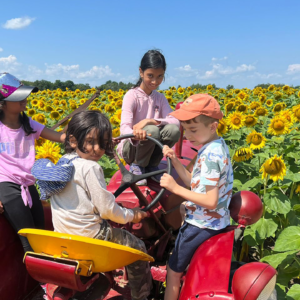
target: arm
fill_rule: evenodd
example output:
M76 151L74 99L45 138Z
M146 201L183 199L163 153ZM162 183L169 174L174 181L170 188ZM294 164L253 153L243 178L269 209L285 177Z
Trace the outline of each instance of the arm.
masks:
M1 201L0 202L0 213L1 215L4 211L3 205Z
M54 142L58 142L63 143L65 139L66 135L65 133L60 133L50 129L46 127L42 130L40 137L41 136L43 138Z
M140 220L147 216L147 213L143 212L139 208L129 209L123 208L115 202L115 198L113 194L106 190L106 186L102 170L100 166L95 166L90 169L86 176L86 181L89 192L90 193L91 201L94 205L99 213L100 217L104 219L108 219L118 223L123 224L130 222L136 223L141 221Z
M165 157L169 157L171 160L173 165L179 176L182 180L186 186L190 186L191 182L191 174L181 163L177 157L173 149L169 148L166 144L163 148L163 153Z
M167 174L164 174L161 179L161 183L160 184L171 192L185 199L210 210L214 209L217 207L219 196L219 187L217 186L206 186L206 194L201 194L196 192L190 191L185 188L178 185L173 178L173 177Z

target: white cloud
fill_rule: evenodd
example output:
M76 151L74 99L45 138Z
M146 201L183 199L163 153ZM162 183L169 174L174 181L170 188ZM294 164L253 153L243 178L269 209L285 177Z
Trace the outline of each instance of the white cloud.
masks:
M229 59L227 58L229 57L225 56L222 58L217 58L213 57L212 60L213 61L218 61L219 60L220 61Z
M92 78L99 79L110 76L111 77L118 77L120 76L119 72L118 74L113 73L110 67L108 66L103 67L101 66L94 66L89 70L84 72L80 72L77 76L77 78Z
M0 57L0 68L1 72L6 72L13 73L17 72L21 64L19 63L18 63L17 59L14 55L10 55L7 57Z
M21 29L30 25L35 19L36 18L25 17L21 17L23 18L17 18L11 19L7 21L6 22L3 26L3 28L10 29Z
M177 72L179 77L187 77L196 76L198 74L198 70L194 69L189 65L184 65L186 66L175 68L175 69Z
M4 49L0 47L0 52L4 51L2 50Z
M225 76L234 74L238 73L247 72L254 70L255 70L255 67L256 66L243 64L234 68L235 67L226 66L224 67L223 65L219 64L213 64L212 70L210 70L206 71L204 75L198 75L197 78L200 79L210 79L217 78L221 76Z
M46 64L45 63L46 67L45 74L51 76L63 76L68 75L73 77L77 75L79 71L79 65L63 65L60 63L57 64L50 65Z
M291 64L293 65L289 65L287 70L287 74L292 74L299 73L300 71L300 64Z
M256 78L267 79L279 78L283 77L281 75L277 73L263 74L256 72L253 75L254 79L256 76Z

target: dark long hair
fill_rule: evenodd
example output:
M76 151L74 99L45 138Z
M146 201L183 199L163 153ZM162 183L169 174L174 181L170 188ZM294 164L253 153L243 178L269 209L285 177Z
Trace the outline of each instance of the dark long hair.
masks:
M140 66L140 67L143 72L148 69L152 68L153 69L158 69L162 68L165 72L166 70L166 63L164 55L158 50L149 50L149 51L145 53L141 61ZM140 77L138 81L133 88L139 87L142 82L142 78Z
M30 124L30 121L28 117L25 113L24 111L19 115L19 119L24 131L25 131L26 136L28 136L33 133L36 133L36 131L34 131ZM1 100L0 103L0 121L3 117L3 112L2 107L5 106L5 100Z
M97 130L98 144L100 148L105 150L105 154L111 157L113 153L112 130L111 125L107 117L100 112L90 110L92 111L83 111L78 113L74 115L68 125L66 133L66 138L64 144L65 149L66 153L70 153L74 151L69 142L71 135L75 137L77 141L78 148L81 152L86 153L84 146L86 136L91 130L95 128ZM105 144L105 132L107 135L108 142Z

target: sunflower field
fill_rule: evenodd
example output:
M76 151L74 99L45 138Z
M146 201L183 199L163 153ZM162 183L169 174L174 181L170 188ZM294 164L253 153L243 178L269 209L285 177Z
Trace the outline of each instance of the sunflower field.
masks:
M278 299L299 299L300 291L300 180L300 90L289 86L277 87L271 85L266 89L257 87L252 90L247 88L226 90L221 88L217 90L208 84L206 90L178 87L172 87L167 90L160 90L166 97L170 105L174 109L177 103L196 93L208 93L218 100L224 113L224 118L220 121L217 133L225 139L229 148L234 172L234 192L242 190L249 190L259 195L263 202L264 209L263 216L256 224L247 227L245 231L241 255L237 260L250 261L262 261L268 263L278 270L277 287ZM50 127L88 100L97 90L92 88L85 91L75 90L76 91L46 90L33 94L28 98L27 113L31 118ZM88 108L92 110L97 110L105 114L112 124L114 137L121 135L119 130L123 95L127 92L123 90L116 91L103 90ZM36 143L37 158L48 158L55 163L62 156L63 150L60 145L40 139ZM103 167L108 181L117 169L116 163L104 156L100 163ZM64 122L58 131L62 129L68 122Z

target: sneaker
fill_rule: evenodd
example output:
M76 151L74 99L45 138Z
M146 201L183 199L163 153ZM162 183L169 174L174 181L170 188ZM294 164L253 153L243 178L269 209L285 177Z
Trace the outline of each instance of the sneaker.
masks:
M147 166L145 169L147 173L158 171L160 170L158 166L153 167ZM157 182L160 182L161 178L162 177L164 173L162 173L151 177L151 179Z
M143 167L141 167L135 164L131 164L130 167L129 172L135 175L140 175L145 174L145 168ZM137 182L136 181L136 185L143 186L147 185L147 180L145 179L143 179L141 180Z

